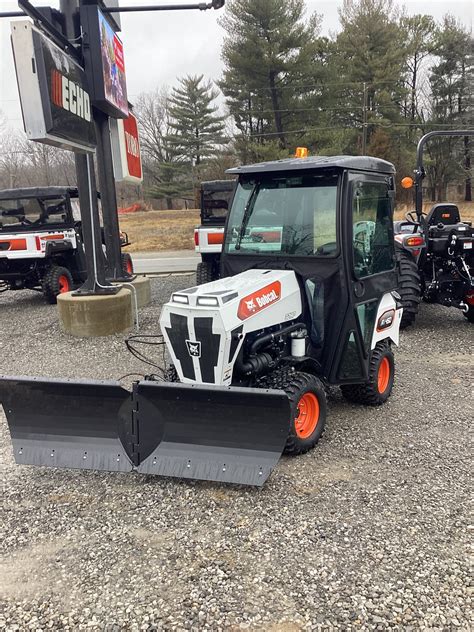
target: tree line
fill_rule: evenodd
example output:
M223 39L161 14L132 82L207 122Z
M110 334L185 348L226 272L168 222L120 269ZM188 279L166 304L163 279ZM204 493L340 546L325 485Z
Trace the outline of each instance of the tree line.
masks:
M473 127L473 43L469 31L448 14L439 24L429 15L408 16L398 10L391 0L345 0L339 12L340 31L334 36L321 35L321 15L306 16L305 0L230 0L220 22L225 32L222 54L225 67L222 77L212 82L201 76L187 76L179 79L176 88L141 95L138 105L149 193L171 203L173 198L189 195L193 183L203 179L224 177L225 168L233 164L282 158L292 155L296 146L307 146L313 154L365 154L378 156L394 163L401 174L411 173L415 164L416 144L421 135L431 130ZM460 140L447 138L431 142L428 148L427 165L429 194L432 200L445 198L448 183L456 183L459 198L472 200L470 143L467 137ZM227 117L222 117L222 102Z
M339 31L332 35L322 35L320 14L307 15L305 0L229 0L220 22L225 34L221 53L225 68L221 77L209 78L193 74L178 78L173 88L161 87L138 96L134 111L139 119L145 176L144 195L162 200L171 209L178 199L191 198L199 181L225 177L225 169L236 164L283 158L293 155L296 146L307 146L313 155L368 154L392 161L402 176L413 172L417 142L421 135L432 130L473 128L474 56L472 34L449 13L439 24L430 15L406 15L390 0L345 0L339 11ZM457 199L472 200L471 145L468 136L460 139L446 137L429 143L426 158L428 196L433 200L446 199L448 183L454 187ZM17 147L8 134L2 133L0 120L0 185L26 179L20 168L23 160L31 177L58 177L55 161L60 161L69 181L72 171L72 160L50 148Z

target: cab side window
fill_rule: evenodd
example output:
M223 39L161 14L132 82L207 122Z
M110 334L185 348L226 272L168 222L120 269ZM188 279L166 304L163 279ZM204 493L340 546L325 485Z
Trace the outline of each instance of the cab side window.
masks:
M354 184L353 195L353 237L354 271L358 279L393 269L395 264L391 205L392 204L387 184L361 181Z

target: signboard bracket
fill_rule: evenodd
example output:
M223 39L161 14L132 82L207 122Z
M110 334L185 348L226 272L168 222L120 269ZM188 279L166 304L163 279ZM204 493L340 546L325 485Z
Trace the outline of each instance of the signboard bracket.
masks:
M24 13L30 17L39 28L43 31L59 46L66 52L74 58L77 62L81 63L81 57L76 49L63 34L59 31L48 21L40 10L32 5L28 0L18 0L19 7L23 9Z

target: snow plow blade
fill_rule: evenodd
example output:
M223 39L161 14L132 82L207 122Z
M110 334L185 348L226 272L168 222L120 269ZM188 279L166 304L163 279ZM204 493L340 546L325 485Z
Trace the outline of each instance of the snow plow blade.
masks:
M8 422L16 463L64 468L114 471L132 471L132 464L120 439L119 432L122 407L125 420L129 408L130 393L115 382L93 382L22 377L18 378L0 378L0 400Z
M163 433L159 444L140 462L138 472L165 476L262 486L281 457L288 434L290 411L288 398L283 391L265 391L261 389L197 386L173 383L141 382L137 386L137 393L140 404L140 433L153 436L155 420L162 424Z
M125 472L134 470L146 474L258 486L263 485L280 458L287 438L290 412L289 402L284 392L259 389L201 386L145 381L135 384L132 394L117 382L94 382L29 378L0 378L0 402L4 409L10 430L15 459L19 464Z

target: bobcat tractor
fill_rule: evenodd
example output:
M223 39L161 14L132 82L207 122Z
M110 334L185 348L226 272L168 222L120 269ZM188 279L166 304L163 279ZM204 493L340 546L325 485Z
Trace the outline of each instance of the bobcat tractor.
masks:
M160 326L171 364L162 376L153 375L134 384L131 393L118 382L99 382L7 376L0 380L0 399L8 421L16 462L22 464L142 473L262 486L283 453L296 456L313 448L323 434L327 413L326 386L339 386L345 399L357 404L378 407L391 395L395 371L392 344L398 344L402 309L399 301L393 230L394 166L377 158L344 156L290 159L236 168L229 172L239 179L226 223L219 280L175 292L161 312Z

